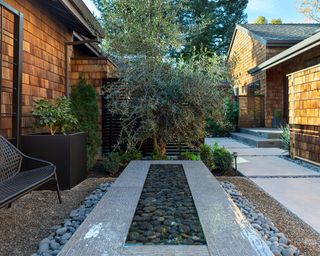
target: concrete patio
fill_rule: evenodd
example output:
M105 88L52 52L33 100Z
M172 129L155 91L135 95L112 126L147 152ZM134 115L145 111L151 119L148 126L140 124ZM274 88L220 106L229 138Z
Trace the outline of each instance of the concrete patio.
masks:
M250 147L238 141L228 138L207 138L204 143L211 145L217 143L231 152L237 152L239 156L238 159L238 171L242 174L247 177L283 205L289 210L296 215L315 230L320 233L320 196L320 172L316 172L310 169L284 159L280 158L279 155L284 154L283 150L276 148L256 148Z

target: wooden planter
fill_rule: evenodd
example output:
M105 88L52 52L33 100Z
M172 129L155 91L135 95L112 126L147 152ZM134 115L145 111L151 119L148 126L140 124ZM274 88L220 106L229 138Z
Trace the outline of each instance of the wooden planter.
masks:
M64 135L60 134L53 135L47 134L37 134L23 135L21 138L21 151L28 155L51 162L56 165L57 169L56 169L59 185L61 190L70 189L86 179L87 175L87 165L86 161L87 157L86 146L86 134L82 132ZM49 184L41 187L41 189L55 189L50 183ZM29 166L24 166L25 170L33 167L30 164Z

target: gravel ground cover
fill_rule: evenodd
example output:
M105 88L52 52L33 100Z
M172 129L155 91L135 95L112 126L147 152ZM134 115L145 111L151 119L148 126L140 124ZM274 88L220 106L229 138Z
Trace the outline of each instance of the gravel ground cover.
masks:
M252 226L260 235L269 247L272 252L275 256L299 256L300 254L299 250L295 247L287 237L277 229L270 219L263 215L260 211L256 209L255 205L243 196L241 192L239 192L233 184L227 181L221 181L220 183L224 189L229 195L233 201L238 207Z
M80 204L88 194L92 192L99 184L108 182L114 180L109 178L89 178L71 190L67 191L62 191L62 196L63 204L60 205L55 191L34 191L19 199L13 203L10 209L4 208L0 210L0 235L1 239L0 254L2 256L21 256L28 255L28 256L37 251L39 241L40 241L52 233L52 227L63 222L64 219L68 218L71 211L79 207Z
M206 244L204 236L198 216L182 165L151 165L131 226L129 232L127 244L158 244L163 245L167 244L182 245L197 245Z
M235 188L254 205L254 207L266 217L271 220L274 225L280 233L284 234L286 238L290 240L292 244L298 248L300 252L300 255L309 256L320 256L320 234L315 231L292 213L282 206L282 205L267 194L247 178L243 177L219 177L218 181L228 181L235 185Z

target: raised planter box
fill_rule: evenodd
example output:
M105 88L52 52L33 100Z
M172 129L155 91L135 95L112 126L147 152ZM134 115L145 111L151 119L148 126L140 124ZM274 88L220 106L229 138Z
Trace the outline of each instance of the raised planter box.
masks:
M37 134L23 135L21 139L21 149L25 154L45 160L49 161L56 165L57 169L56 169L59 185L61 190L70 189L86 179L87 174L86 151L86 134L82 132L64 135L60 134L53 135L47 134ZM48 185L44 185L39 189L55 189L49 182ZM25 169L32 168L32 165L24 166Z

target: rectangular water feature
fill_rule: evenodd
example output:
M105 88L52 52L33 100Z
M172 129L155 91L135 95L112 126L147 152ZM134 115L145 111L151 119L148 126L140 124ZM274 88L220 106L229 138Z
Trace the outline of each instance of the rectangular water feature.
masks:
M154 245L204 245L206 242L200 222L188 183L182 165L154 165L153 163L150 167L139 201L127 239L126 243L129 245L137 245L141 244Z
M172 256L272 256L273 254L265 243L243 216L221 187L219 183L211 173L201 161L132 161L117 179L109 190L76 231L60 252L59 256ZM144 193L143 191L149 171L156 170L159 166L168 168L174 175L178 175L179 183L176 188L181 194L174 192L180 200L175 200L171 202L183 202L187 197L187 202L194 204L197 214L189 215L197 218L197 224L193 227L198 227L200 221L204 236L197 231L195 234L190 223L190 230L182 228L185 232L183 237L180 232L180 227L177 210L172 210L174 218L170 224L169 231L173 226L181 234L171 238L167 232L163 232L163 236L159 235L159 240L149 243L148 238L136 243L127 238L132 229L131 225L134 221L135 213L139 213L139 200ZM188 240L197 233L199 238L205 237L206 244L194 244L195 240ZM168 188L173 189L174 183L168 181ZM147 191L147 198L157 192ZM152 216L150 221L145 221L146 227L154 220ZM167 199L172 198L174 194L167 193ZM148 233L150 240L158 238ZM173 179L170 173L162 175L169 175L169 181ZM152 213L158 210L151 207ZM190 201L190 191L193 199ZM184 237L189 241L183 242ZM196 212L192 207L191 212ZM175 207L179 209L179 203ZM184 171L181 172L181 165ZM161 178L157 182L161 183Z

